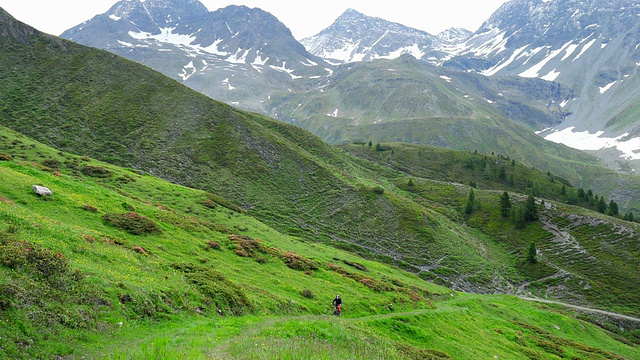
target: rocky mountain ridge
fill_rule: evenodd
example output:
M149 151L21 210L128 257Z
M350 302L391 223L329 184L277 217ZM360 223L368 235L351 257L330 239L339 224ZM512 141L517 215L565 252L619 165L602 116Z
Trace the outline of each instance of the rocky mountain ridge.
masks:
M213 98L236 105L240 104L247 109L261 110L261 103L269 92L296 86L296 79L326 76L331 66L321 59L307 52L305 48L293 38L290 30L269 13L257 8L252 9L245 6L230 6L210 13L198 0L167 1L163 0L124 0L115 4L109 11L64 32L61 37L86 45L104 49L151 67Z
M535 78L559 83L573 91L573 95L544 105L550 114L561 114L563 122L531 128L546 139L586 151L593 151L612 168L632 173L640 167L638 115L640 111L640 77L636 76L640 61L640 29L636 21L640 6L638 0L613 1L609 0L513 0L504 4L474 34L460 29L451 29L436 36L395 23L364 15L352 9L348 10L329 27L315 36L301 40L307 49L292 37L290 31L273 16L258 9L231 7L208 13L196 0L169 3L162 0L127 0L116 5L110 11L66 32L63 36L87 45L96 46L145 64L213 98L247 109L285 120L292 115L278 110L271 99L277 94L290 92L304 94L338 80L334 78L337 65L355 62L395 59L408 54L422 61L442 67L441 76L448 77L447 71L475 72L490 77ZM340 108L338 101L323 104L316 109ZM405 98L395 107L414 107L409 99ZM529 98L513 102L516 111Z

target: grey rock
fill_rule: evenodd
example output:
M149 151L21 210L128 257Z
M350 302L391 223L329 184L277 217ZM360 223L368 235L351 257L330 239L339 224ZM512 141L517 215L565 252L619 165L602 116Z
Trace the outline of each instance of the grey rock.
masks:
M35 193L40 196L52 196L52 191L49 189L45 187L37 185L32 185L32 188Z

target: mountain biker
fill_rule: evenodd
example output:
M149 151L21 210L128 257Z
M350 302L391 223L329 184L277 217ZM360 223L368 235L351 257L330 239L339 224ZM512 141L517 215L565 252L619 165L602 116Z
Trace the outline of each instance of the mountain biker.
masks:
M336 295L336 297L332 302L332 304L333 306L334 304L336 312L335 310L334 313L335 315L337 310L337 316L340 316L341 314L342 298L341 300L340 295Z

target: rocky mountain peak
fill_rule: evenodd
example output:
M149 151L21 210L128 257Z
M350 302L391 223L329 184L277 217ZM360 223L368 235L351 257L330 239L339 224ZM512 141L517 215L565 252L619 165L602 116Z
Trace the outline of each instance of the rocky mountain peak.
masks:
M472 32L466 29L462 28L450 28L441 32L436 36L442 41L448 43L454 44L461 43L465 41L470 38L473 34Z
M197 0L122 0L114 5L105 15L109 16L113 20L118 20L122 19L132 22L141 30L146 31L150 31L175 25L183 19L190 19L206 15L208 12L207 8Z
M382 58L397 58L404 54L410 54L419 59L424 58L433 48L432 44L438 41L437 37L426 32L382 19L365 15L353 9L348 9L330 26L314 36L306 38L300 41L311 53L319 57L347 62L365 61Z
M40 34L37 30L17 20L2 8L0 8L0 44L9 41L11 42L26 43L30 37Z

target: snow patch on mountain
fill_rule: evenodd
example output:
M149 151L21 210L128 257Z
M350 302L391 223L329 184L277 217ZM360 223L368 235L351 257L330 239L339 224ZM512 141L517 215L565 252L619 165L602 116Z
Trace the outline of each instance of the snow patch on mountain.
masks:
M585 44L580 52L572 61L573 62L579 58L595 43L597 39L593 39L586 44Z
M281 67L273 66L275 65L270 65L270 68L274 70L286 73L290 75L293 80L302 78L302 76L298 76L294 74L293 75L294 70L286 68L286 63L285 61Z
M566 43L564 46L557 50L550 52L548 56L538 63L527 70L518 75L522 77L532 78L539 77L539 73L546 64L560 54L571 43Z
M624 140L630 134L626 133L615 138L603 137L604 131L599 131L595 133L591 133L588 131L575 131L575 127L569 127L562 130L554 132L544 137L545 139L556 143L560 143L573 148L581 150L588 150L592 151L615 148L622 153L620 157L629 160L640 160L640 138L635 138Z
M133 38L137 40L153 40L157 41L161 43L167 43L175 45L190 46L194 42L196 38L192 35L174 34L173 31L176 28L160 28L160 33L153 35L151 33L142 31L138 32L129 31L128 34Z
M190 77L197 72L197 70L195 66L191 60L188 64L183 67L182 72L177 75L183 79L181 80L185 81Z
M617 81L614 81L608 84L603 87L599 87L600 94L603 94L611 88Z

